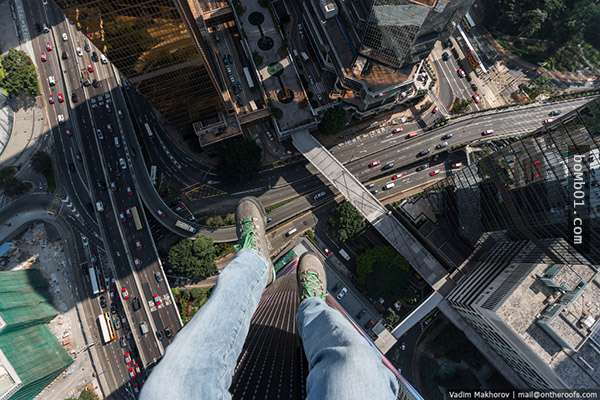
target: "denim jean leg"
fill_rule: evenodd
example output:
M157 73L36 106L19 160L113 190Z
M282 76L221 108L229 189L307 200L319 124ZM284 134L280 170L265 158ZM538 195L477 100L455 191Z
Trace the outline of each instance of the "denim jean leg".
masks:
M302 339L304 350L309 363L309 373L307 383L307 400L360 400L364 399L375 400L391 400L396 398L399 387L396 377L382 362L381 356L340 312L327 305L325 301L313 296L305 300L300 304L297 317L299 333Z
M249 330L251 317L256 309L266 284L269 270L267 261L253 250L242 250L221 273L212 294L207 302L192 319L177 335L167 350L163 358L153 370L141 393L141 400L215 400L232 398L229 391L235 366Z

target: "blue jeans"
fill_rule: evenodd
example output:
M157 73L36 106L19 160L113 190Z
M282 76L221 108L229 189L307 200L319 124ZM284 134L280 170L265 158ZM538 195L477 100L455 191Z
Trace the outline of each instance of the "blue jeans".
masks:
M140 398L144 400L218 400L231 398L229 391L235 366L249 330L251 317L256 309L270 273L267 261L254 251L242 250L221 274L210 298L189 323L179 332L162 359L154 369L144 386ZM310 298L300 304L297 317L300 333L310 368L307 384L308 400L380 399L395 399L398 391L398 380L383 364L380 356L343 316L320 299Z

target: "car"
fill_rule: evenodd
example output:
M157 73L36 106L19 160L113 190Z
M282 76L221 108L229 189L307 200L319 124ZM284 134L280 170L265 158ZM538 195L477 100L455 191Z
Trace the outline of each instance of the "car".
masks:
M72 136L72 131L69 129L65 129L65 134L68 136Z
M481 100L480 96L476 94L474 94L471 96L473 100L476 104L479 104Z
M96 52L94 50L91 55L91 58L93 62L98 62L98 56Z
M49 42L47 42L46 45L46 50L49 52L53 50L52 44Z
M62 92L58 92L57 94L57 98L59 102L59 103L63 103L64 101L64 94L63 96Z
M457 73L460 78L464 78L466 75L465 71L462 68L458 68L457 71Z
M162 304L161 303L160 296L156 293L153 293L152 296L152 298L157 308L158 307Z
M128 365L132 363L132 360L130 352L127 352L127 351L123 353L124 359L125 364Z
M441 143L440 143L435 146L436 149L441 149L447 147L448 147L448 143L449 142L445 141Z
M415 170L415 171L419 172L424 170L428 168L429 168L429 164L426 163L426 164L419 165Z
M397 127L392 130L392 133L400 133L404 131L404 127L400 126L401 127Z
M485 136L490 135L494 133L494 130L490 129L486 129L488 130L485 130L481 132L481 136Z
M68 39L67 33L64 33L63 31L62 35L62 39L63 41L67 41Z
M127 164L124 159L125 158L119 158L119 164L122 170L126 170L127 168Z
M58 122L62 124L63 122L64 124L64 115L62 114L58 114L57 117Z
M447 52L443 52L442 55L442 60L444 61L448 61L450 57L449 53Z
M121 328L121 323L118 314L116 315L114 315L112 321L113 321L113 325L116 330L117 328L117 330Z
M108 61L105 55L101 54L100 56L100 60L102 64L107 64L108 62Z
M106 308L107 306L107 302L105 297L104 296L100 296L99 299L99 301L101 308Z
M134 368L132 367L128 367L128 371L129 375L131 378L135 378L136 374Z
M356 314L356 319L358 320L362 318L365 315L366 311L365 309L361 309L357 315Z
M89 73L93 73L94 72L94 68L92 64L88 64L87 66L87 70Z
M470 86L473 91L476 92L478 91L478 88L476 84L472 83L471 82Z
M87 40L84 44L84 49L86 52L90 52L91 49L88 41Z
M132 189L130 189L132 188L128 186L126 189L126 191L127 195L131 197L132 195L133 197L134 193Z
M117 187L116 189L116 183L113 181L111 181L110 184L110 188L112 191L116 191Z
M332 251L327 248L324 248L323 253L324 251L325 256L329 257L330 256L333 254Z
M120 289L122 299L126 301L129 300L129 293L126 287L122 287L121 290Z
M93 79L92 82L92 86L95 88L97 88L101 86L100 80L99 82L97 79ZM107 104L107 108L109 108L108 106Z
M380 192L376 189L374 189L369 192L373 195L376 195Z
M48 82L49 86L54 86L56 83L55 79L53 75L49 75L48 78Z
M162 332L158 331L156 331L156 335L158 340L161 341L163 340L163 336Z
M142 244L141 241L137 240L136 239L135 245L137 249L141 249L142 248Z
M417 136L417 132L415 131L409 133L405 136L406 138L407 139L413 138Z
M141 371L139 366L135 360L133 360L133 365L135 370L138 375Z
M68 55L67 55L66 51L63 50L61 56L61 57L63 60L67 60L68 59Z
M165 218L166 216L166 215L161 209L157 209L157 213L161 218Z
M398 180L401 176L401 174L396 174L392 175L390 179L393 181L394 181Z
M119 218L121 221L125 221L125 217L124 213L120 212L122 213L119 213Z
M436 169L434 170L433 170L429 172L429 176L433 176L431 177L438 175L440 173L440 169Z
M104 138L102 131L100 129L96 129L96 132L98 139L103 140Z
M125 214L129 217L133 216L132 215L130 210L129 208L125 210Z
M163 281L162 274L161 276L160 272L156 271L155 273L154 271L154 277L157 283L161 283Z
M134 263L136 266L140 266L141 264L141 260L137 258L134 258Z
M82 57L83 53L82 54L82 49L79 47L77 47L76 50L77 55L81 57Z
M348 290L347 289L346 287L343 287L337 295L337 297L336 295L337 300L341 300L346 294Z
M554 122L554 118L548 118L544 120L543 123L545 124L549 124L553 122Z
M548 115L552 117L555 116L557 116L561 114L561 111L559 110L553 110L555 111L551 111Z
M430 153L430 149L428 148L426 149L424 149L417 153L418 158L419 157L422 157L428 155Z
M317 193L313 196L313 200L317 201L318 200L322 198L326 195L326 192L324 191L322 191Z
M371 189L375 186L374 183L371 183L366 186L368 188L366 189Z
M75 103L79 102L78 101L78 96L74 91L71 96L71 101Z
M42 52L40 56L40 58L42 62L46 62L47 60L47 54L44 52Z
M133 297L132 304L131 302L133 310L136 311L140 309L141 307L140 301L139 298L135 297L134 299Z
M380 161L376 160L372 161L368 164L369 168L372 168L380 165Z
M451 163L451 168L456 169L462 168L463 164L462 162L457 162L452 164Z
M50 94L48 98L49 104L54 104L55 102L52 94Z
M382 170L386 170L390 169L394 167L394 162L389 162L385 164L382 168Z
M431 114L436 114L438 111L438 107L436 106L434 106L431 112L433 113Z
M127 346L127 340L125 336L121 336L119 339L119 343L121 348L126 348Z
M172 337L172 332L169 328L165 328L164 333L165 331L165 336L168 338Z

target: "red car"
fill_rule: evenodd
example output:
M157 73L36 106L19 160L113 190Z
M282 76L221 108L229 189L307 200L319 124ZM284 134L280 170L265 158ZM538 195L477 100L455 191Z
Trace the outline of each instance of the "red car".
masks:
M47 42L46 46L46 50L49 52L52 51L53 48L50 42Z
M55 103L54 100L53 96L51 93L48 98L49 104L53 104Z
M438 108L436 105L432 110L432 114L436 114L438 110Z
M129 298L129 294L128 291L126 287L122 287L121 290L121 296L126 302Z
M128 195L129 196L133 196L134 193L133 192L131 188L132 187L128 187L127 186L126 191Z
M406 136L407 139L409 139L417 136L417 132L415 131L408 133Z
M152 294L153 300L156 306L159 307L161 304L160 298L158 294L156 293Z
M64 97L62 93L63 92L59 92L58 91L57 96L59 103L63 103L64 101Z
M135 378L136 374L134 368L132 367L128 367L128 371L129 375L131 378Z
M87 70L89 73L93 73L94 72L94 68L92 64L88 64L90 65L87 65Z
M44 52L42 52L40 57L42 62L46 62L47 60L47 54Z
M130 352L125 352L123 353L124 357L124 360L127 366L128 365L132 362L132 360Z
M391 180L394 181L398 180L401 176L401 174L395 174L391 176Z
M434 176L435 176L440 173L440 170L438 169L436 169L434 170L430 172L429 171L429 175L433 177Z
M380 165L380 161L376 160L369 163L369 168L372 168L377 166Z

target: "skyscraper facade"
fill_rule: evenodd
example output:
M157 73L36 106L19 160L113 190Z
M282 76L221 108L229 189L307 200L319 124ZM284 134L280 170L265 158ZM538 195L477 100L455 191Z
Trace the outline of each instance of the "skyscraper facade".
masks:
M57 0L58 5L65 11L67 16L110 60L151 102L156 109L171 123L182 129L191 129L194 122L215 114L221 107L222 103L215 77L197 36L193 36L193 25L189 24L185 2L180 4L173 0L152 0L141 2L133 0L113 0L101 1L79 0Z

